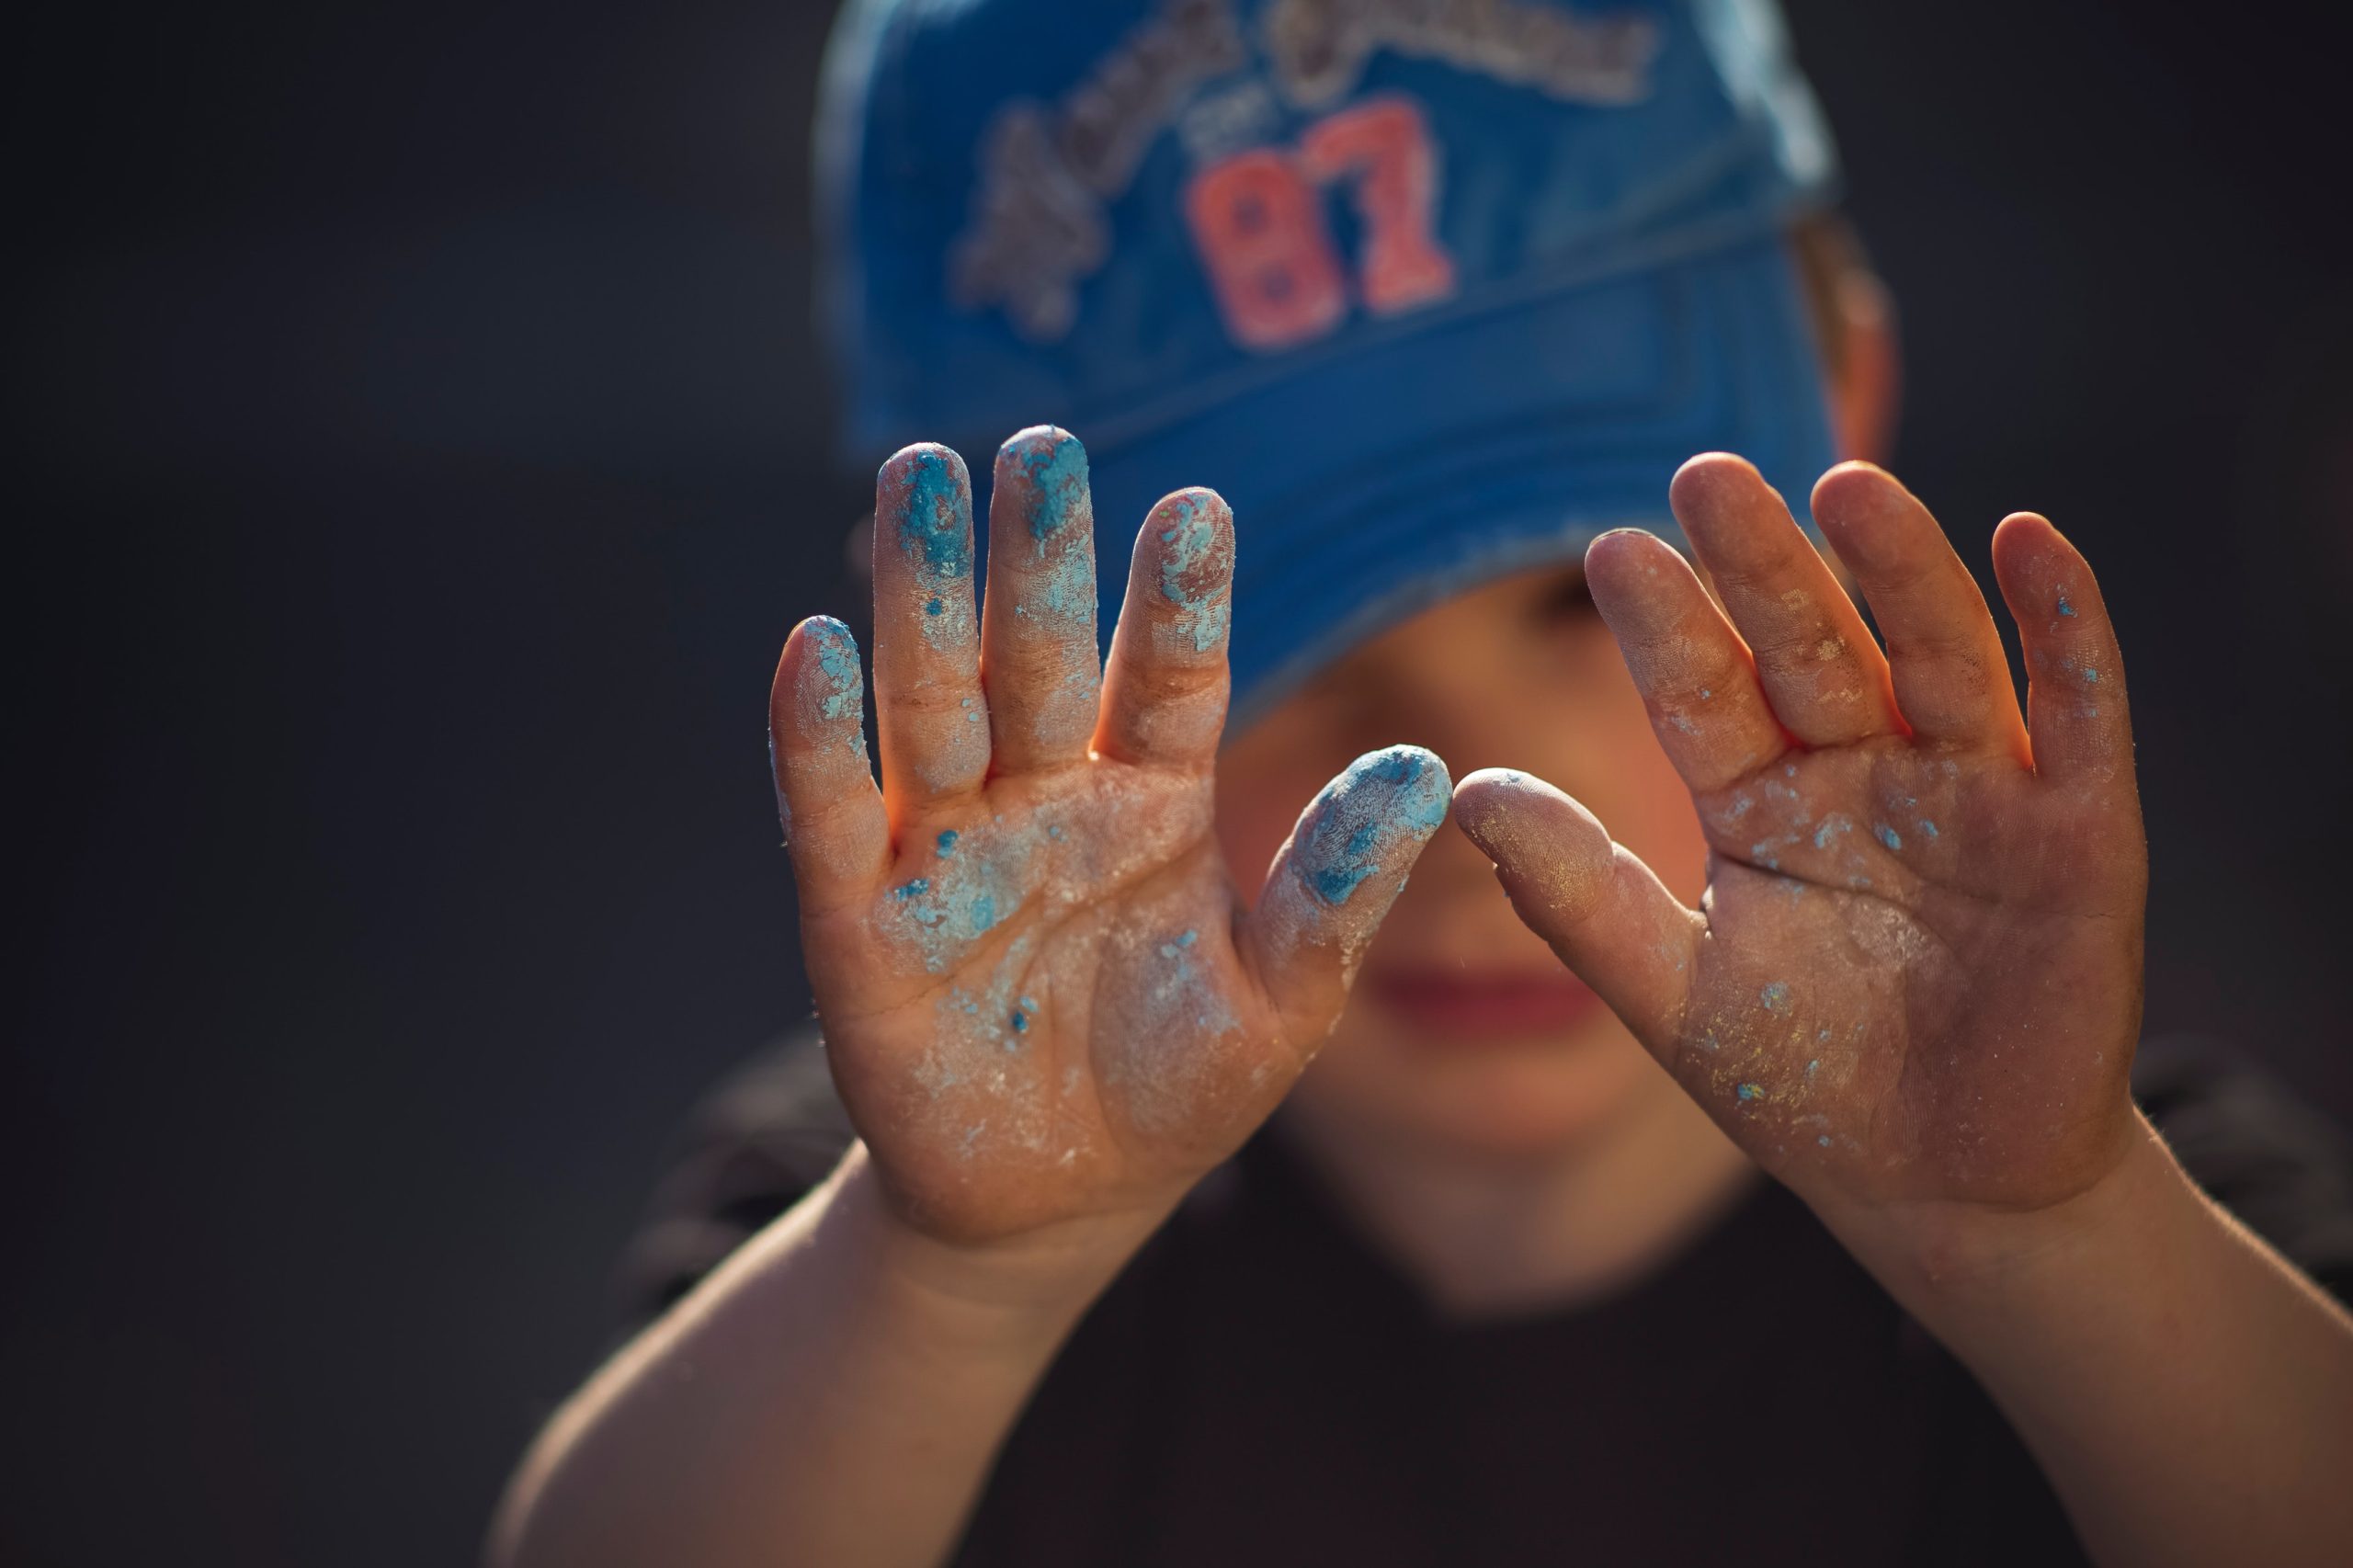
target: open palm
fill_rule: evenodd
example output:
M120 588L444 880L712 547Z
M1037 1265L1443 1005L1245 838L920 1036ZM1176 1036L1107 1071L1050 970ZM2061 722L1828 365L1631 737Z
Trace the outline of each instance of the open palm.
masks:
M804 948L837 1086L894 1199L926 1231L958 1241L1001 1237L1069 1219L1163 1207L1240 1143L1277 1104L1336 1018L1355 960L1446 807L1449 781L1435 756L1402 747L1363 757L1313 801L1251 911L1239 902L1212 835L1213 762L1225 711L1233 525L1222 502L1205 490L1168 496L1143 524L1108 670L1097 666L1092 512L1083 450L1062 431L1017 435L998 455L992 504L988 595L973 599L970 483L961 460L941 447L909 448L881 470L875 527L876 690L883 778L879 791L862 744L861 671L848 631L834 620L805 621L789 640L771 699L778 778L801 895Z
M2126 1079L2139 1019L2145 863L2118 650L2089 567L2044 519L2019 514L1996 531L1994 563L2029 661L2031 736L2018 711L1999 638L1981 595L1927 510L1888 475L1865 464L1842 465L1815 487L1813 515L1857 580L1888 639L1885 653L1780 500L1740 459L1711 454L1677 475L1672 505L1723 608L1671 546L1639 531L1605 535L1587 554L1588 579L1671 757L1688 786L1713 853L1700 909L1684 908L1576 802L1524 775L1477 773L1458 792L1460 821L1496 860L1519 912L1617 1010L1645 1045L1754 1158L1812 1199L1868 1205L1946 1201L2006 1209L2043 1208L2081 1192L2120 1159L2131 1136Z

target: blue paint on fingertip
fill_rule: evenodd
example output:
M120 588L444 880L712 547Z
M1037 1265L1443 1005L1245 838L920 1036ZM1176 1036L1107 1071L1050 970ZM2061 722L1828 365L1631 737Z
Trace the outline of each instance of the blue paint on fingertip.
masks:
M1164 545L1159 574L1163 597L1179 610L1179 631L1188 636L1197 652L1207 652L1220 645L1227 635L1231 616L1231 556L1216 563L1220 542L1218 517L1222 506L1211 494L1188 492L1169 498L1157 514L1164 526L1157 537ZM1207 582L1197 581L1207 565Z
M849 629L836 619L822 616L810 619L803 632L813 650L817 675L824 688L819 695L819 710L827 720L852 717L860 713L862 676L857 642Z
M1019 433L1006 444L1033 485L1036 499L1029 518L1032 538L1040 546L1077 521L1085 520L1092 531L1088 459L1084 447L1075 437L1051 426L1039 426Z
M966 577L971 572L970 487L963 463L954 452L939 446L915 447L892 461L901 464L906 488L898 525L898 542L902 551L931 574L947 578Z
M1418 747L1395 746L1358 758L1311 808L1311 821L1294 848L1298 873L1325 905L1345 903L1355 891L1408 842L1417 846L1443 822L1451 798L1451 782L1441 760Z

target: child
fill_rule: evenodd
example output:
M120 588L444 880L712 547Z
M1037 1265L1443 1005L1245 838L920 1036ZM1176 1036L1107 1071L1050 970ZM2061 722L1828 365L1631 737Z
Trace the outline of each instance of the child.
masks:
M2341 1562L2353 1549L2353 1322L2200 1190L2132 1100L2145 871L2119 650L2089 566L2046 520L2018 513L1995 530L1992 559L2030 677L2021 715L1991 614L1932 517L1869 457L1890 397L1884 312L1821 217L1828 153L1767 13L1729 0L1589 10L1495 0L1073 7L976 0L854 9L830 70L855 438L969 429L1025 398L1104 432L1095 460L1060 428L1027 429L997 452L982 563L962 461L924 444L883 465L874 527L876 787L857 644L838 621L802 622L778 667L771 734L824 1051L802 1041L740 1088L649 1267L681 1281L675 1301L553 1421L516 1484L496 1550L510 1563ZM2234 1197L2311 1269L2353 1282L2335 1152L2245 1080L2184 1061L2151 1109L2208 1125L2217 1164L2268 1170ZM1097 663L1097 506L1111 540L1141 514L1108 665ZM1818 473L1809 506L1835 567L1780 500Z

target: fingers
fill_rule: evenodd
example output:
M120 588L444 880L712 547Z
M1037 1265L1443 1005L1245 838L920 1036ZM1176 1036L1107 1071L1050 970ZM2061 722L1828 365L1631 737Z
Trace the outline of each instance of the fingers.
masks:
M786 836L804 911L820 912L869 897L889 865L889 824L871 772L863 733L862 675L855 639L840 621L821 616L800 623L789 638L772 684L769 718L772 768Z
M1603 535L1586 551L1587 588L1620 648L1665 751L1693 791L1722 788L1772 760L1788 748L1784 733L1768 706L1749 653L1679 552L1654 535L1628 528Z
M1224 720L1229 681L1226 655L1234 551L1233 521L1224 501L1210 490L1195 488L1175 493L1156 505L1137 537L1127 590L1104 680L1105 693L1094 747L1107 756L1139 765L1176 767L1207 767L1213 758Z
M1995 529L1993 558L1997 583L2018 626L2029 675L2029 718L2032 763L2039 776L2063 781L2128 779L2131 777L2131 742L2120 653L2099 590L2086 561L2046 519L2034 514L2013 514Z
M1885 640L1896 703L1917 741L1932 746L2003 751L2024 762L2028 746L1999 634L1975 582L1927 508L1893 477L1872 465L1856 462L1833 468L1813 492L1813 516L1858 581Z
M1700 918L1679 903L1637 857L1613 843L1598 820L1578 801L1540 779L1518 772L1489 769L1468 776L1455 790L1455 816L1463 832L1496 864L1500 879L1519 916L1608 1004L1654 1054L1664 1056L1676 1036L1699 942Z
M1438 756L1418 747L1394 746L1359 757L1311 802L1269 869L1262 895L1237 934L1237 949L1285 1023L1287 1039L1319 1044L1336 1021L1360 957L1393 902L1421 849L1445 819L1449 793L1449 773Z
M945 447L926 444L906 448L886 462L878 475L873 551L875 608L875 684L884 791L894 821L901 821L930 802L977 789L985 778L990 755L990 729L979 678L979 638L974 610L970 480L962 460Z
M1077 439L1063 430L1040 426L1014 436L997 453L990 506L989 577L984 601L982 672L997 774L1050 767L1084 760L1096 726L1101 676L1096 632L1097 588L1086 452Z
M1683 465L1670 485L1670 506L1723 601L1725 611L1751 651L1759 679L1779 723L1811 748L1836 745L1902 730L1892 693L1887 663L1848 597L1781 500L1749 463L1727 453L1700 454Z

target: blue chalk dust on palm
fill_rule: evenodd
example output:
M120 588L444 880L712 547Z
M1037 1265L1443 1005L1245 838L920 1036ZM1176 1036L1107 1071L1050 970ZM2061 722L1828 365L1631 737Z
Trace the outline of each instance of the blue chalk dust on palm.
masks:
M1759 994L1760 1004L1768 1011L1779 1013L1787 1011L1790 1005L1790 988L1786 983L1777 981L1768 983L1762 988Z
M1189 1012L1192 1028L1221 1035L1238 1028L1237 1021L1206 976L1195 968L1188 950L1196 945L1199 932L1190 929L1159 945L1159 955L1171 961L1167 974L1155 985L1151 1000L1151 1011L1156 1023L1164 1027Z
M1329 787L1313 809L1313 821L1295 848L1298 873L1324 904L1342 904L1406 842L1420 843L1442 823L1450 799L1450 781L1441 762L1427 751L1400 745L1360 758Z
M1020 909L1029 869L1040 849L1041 836L1034 826L1006 830L999 824L980 830L946 831L933 840L938 858L931 875L915 878L889 889L885 909L889 930L917 952L927 972L941 973L960 962L970 946L1001 926Z
M1892 851L1901 850L1903 844L1902 836L1895 829L1885 824L1875 824L1874 831L1875 835L1885 847Z
M1917 821L1916 826L1927 838L1933 840L1940 836L1939 830L1936 823L1932 820L1924 818Z

